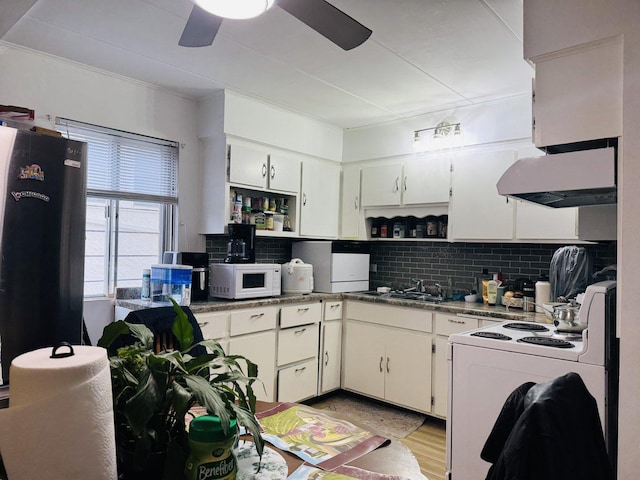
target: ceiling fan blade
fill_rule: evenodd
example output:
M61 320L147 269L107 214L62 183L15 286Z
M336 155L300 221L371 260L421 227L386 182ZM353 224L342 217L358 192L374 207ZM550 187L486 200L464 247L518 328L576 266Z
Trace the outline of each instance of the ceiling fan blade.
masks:
M371 35L372 31L348 15L324 0L278 0L277 5L331 41L345 50L350 50L362 44Z
M223 19L206 11L197 5L194 5L179 41L179 46L191 47L211 46Z

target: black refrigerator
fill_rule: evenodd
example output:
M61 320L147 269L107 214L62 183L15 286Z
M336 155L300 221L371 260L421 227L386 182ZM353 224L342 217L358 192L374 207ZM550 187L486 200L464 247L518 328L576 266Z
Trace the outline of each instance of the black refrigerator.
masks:
M82 326L86 206L86 167L87 143L0 125L0 339L1 385L4 391L9 383L9 366L14 358L25 352L66 342L77 345L82 341Z

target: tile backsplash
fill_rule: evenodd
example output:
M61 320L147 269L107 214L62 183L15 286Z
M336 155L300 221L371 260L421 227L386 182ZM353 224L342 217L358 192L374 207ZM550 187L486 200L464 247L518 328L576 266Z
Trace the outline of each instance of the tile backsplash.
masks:
M431 241L369 241L371 249L371 264L375 271L370 272L370 288L374 290L377 286L406 287L413 285L412 279L419 278L427 284L439 283L445 286L451 277L454 291L462 291L476 288L477 277L482 275L483 269L487 269L489 274L501 272L506 281L522 277L537 279L540 275L549 273L550 262L555 251L565 244L476 243L454 243ZM291 239L259 237L256 241L256 260L260 263L287 263L291 258ZM591 258L595 272L616 262L616 242L584 245ZM222 262L226 255L227 235L208 235L206 239L206 250L209 254L210 262Z

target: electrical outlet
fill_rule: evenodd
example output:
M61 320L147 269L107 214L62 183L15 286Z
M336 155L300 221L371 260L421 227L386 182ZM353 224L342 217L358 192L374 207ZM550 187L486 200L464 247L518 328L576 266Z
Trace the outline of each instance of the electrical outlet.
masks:
M378 268L377 269L377 264L370 264L370 272L375 272L373 273L377 272Z

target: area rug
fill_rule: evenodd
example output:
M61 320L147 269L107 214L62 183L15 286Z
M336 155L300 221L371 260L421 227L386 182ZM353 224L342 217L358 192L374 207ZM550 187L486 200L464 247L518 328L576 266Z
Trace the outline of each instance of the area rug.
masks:
M426 418L426 415L374 401L361 397L338 393L333 396L324 400L322 408L343 414L356 423L369 428L378 435L389 436L396 438L404 438L421 426Z

